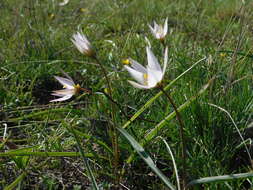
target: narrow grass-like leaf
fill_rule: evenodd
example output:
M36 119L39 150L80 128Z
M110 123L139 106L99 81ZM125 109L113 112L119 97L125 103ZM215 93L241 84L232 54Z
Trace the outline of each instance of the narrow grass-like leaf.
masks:
M166 123L174 118L176 115L175 111L174 111L167 116L159 123L147 134L146 134L144 138L140 143L142 146L149 142L159 134L158 132L165 126L166 126ZM180 112L182 111L191 105L197 98L198 97L204 93L210 85L214 79L213 77L212 79L210 79L208 83L202 87L200 91L194 96L192 97L179 107L178 108L178 112ZM127 158L127 163L129 163L133 160L135 153L132 153L128 159Z
M24 172L18 176L12 183L4 188L4 190L11 190L15 188L18 184L19 183L26 177L27 173L25 172Z
M234 180L238 179L242 179L251 178L253 177L253 172L249 172L249 173L232 174L228 175L216 176L210 177L206 177L198 179L192 181L188 184L187 185L188 187L196 184L211 183L226 181Z
M0 157L13 156L31 156L48 157L77 157L81 156L79 152L35 152L19 151L9 151L7 152L3 152L5 153L0 152ZM93 154L89 153L86 153L85 156L88 157L94 157Z
M175 173L177 182L178 190L182 189L180 187L180 181L177 168L175 160L172 152L169 145L168 144L162 137L161 138L165 145L171 157Z
M97 190L99 190L99 188L97 184L94 176L90 166L89 163L89 162L86 156L85 155L84 150L82 149L80 140L76 132L72 128L67 126L68 125L65 125L68 130L72 133L76 141L77 145L78 148L82 158L84 162L84 164L87 170L88 174L89 177L93 185L93 188Z
M159 92L153 97L145 103L145 105L140 108L128 121L124 124L122 128L127 128L131 123L132 122L143 112L150 106L151 106L152 103L163 94L161 91ZM191 70L197 65L201 62L205 60L207 58L205 57L195 63L189 68L168 84L164 89L165 90L167 90L171 88L175 82L176 82Z
M72 130L75 130L76 133L81 136L87 139L91 139L95 142L103 147L104 147L105 150L111 154L113 154L113 152L109 146L107 146L107 144L102 141L95 138L91 135L89 135L87 134L74 129Z
M155 165L153 161L150 156L146 153L143 147L129 134L126 130L121 128L117 128L122 135L129 141L132 146L137 152L140 156L147 164L159 177L170 189L175 190L175 189L174 185L170 183L168 179Z

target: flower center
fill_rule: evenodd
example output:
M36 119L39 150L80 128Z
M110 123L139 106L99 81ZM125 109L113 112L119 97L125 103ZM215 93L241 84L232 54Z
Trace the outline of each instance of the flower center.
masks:
M79 93L81 89L80 85L78 84L76 85L74 85L75 93Z
M148 85L148 75L149 74L145 73L143 74L144 84L144 85Z

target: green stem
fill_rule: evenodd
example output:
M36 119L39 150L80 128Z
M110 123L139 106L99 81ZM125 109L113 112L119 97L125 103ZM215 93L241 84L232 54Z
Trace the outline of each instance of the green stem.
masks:
M112 123L112 127L110 131L111 131L112 138L112 142L114 154L114 160L113 164L114 168L114 176L116 176L116 185L120 184L119 183L120 178L118 174L119 158L119 151L118 140L118 136L115 124L116 124L115 119L115 109L114 102L110 102L111 104L111 111ZM98 63L105 78L108 86L108 93L110 98L112 98L109 100L113 100L112 91L112 87L109 78L108 78L106 70L97 57L96 55L94 58L97 63Z
M178 120L180 128L180 135L182 151L183 170L182 181L182 189L185 189L187 183L186 176L186 146L184 132L184 125L182 120L181 117L180 113L179 113L177 108L176 105L173 100L170 96L164 89L163 87L159 87L160 89L168 99L172 106L175 111L177 120Z

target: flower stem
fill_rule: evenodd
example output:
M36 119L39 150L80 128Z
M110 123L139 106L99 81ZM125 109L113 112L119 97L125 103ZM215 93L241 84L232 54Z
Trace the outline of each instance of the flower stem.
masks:
M180 129L180 137L181 141L182 155L183 167L182 184L182 189L186 189L187 180L186 179L187 175L186 174L186 146L184 134L184 126L183 122L181 118L181 116L177 109L176 105L173 100L170 96L169 93L166 92L163 87L159 87L159 88L164 94L166 96L173 107L173 108L175 111L177 119L179 123Z
M116 186L120 184L119 183L120 178L118 174L119 160L119 152L118 139L118 135L116 127L115 116L115 107L113 103L113 102L110 101L111 109L112 125L110 130L112 139L112 143L114 155L113 165L114 169L114 176L116 177L115 184L116 182ZM98 56L94 56L95 61L98 63L101 69L103 75L104 75L108 88L108 94L111 98L112 100L112 87L109 79L107 75L107 71L106 70L97 57Z

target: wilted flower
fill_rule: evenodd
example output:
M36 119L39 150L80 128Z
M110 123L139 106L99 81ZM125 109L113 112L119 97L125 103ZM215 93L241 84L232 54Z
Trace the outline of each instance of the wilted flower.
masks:
M151 32L155 38L160 40L163 41L168 31L168 18L166 18L164 25L165 26L159 25L154 21L154 25L153 27L150 25L148 25L151 31Z
M168 59L168 48L166 47L165 51L164 60L163 71L161 68L160 64L159 64L157 59L149 47L146 47L147 56L148 64L146 68L140 64L136 61L130 58L129 61L124 62L129 64L124 66L130 74L137 82L131 81L129 81L134 87L144 89L148 89L156 87L161 81L162 80L165 73L166 68Z
M58 82L62 84L64 89L60 90L53 91L52 95L60 97L60 98L49 101L51 102L64 101L69 99L74 95L78 93L81 89L80 85L78 83L76 86L72 78L67 75L68 78L66 78L55 76L54 77Z
M71 40L73 43L81 53L90 57L94 56L94 52L92 48L92 46L89 41L84 34L83 34L79 32L77 32L77 33L73 35Z

